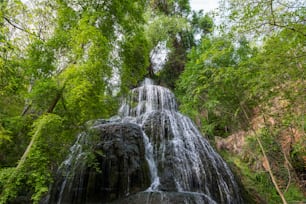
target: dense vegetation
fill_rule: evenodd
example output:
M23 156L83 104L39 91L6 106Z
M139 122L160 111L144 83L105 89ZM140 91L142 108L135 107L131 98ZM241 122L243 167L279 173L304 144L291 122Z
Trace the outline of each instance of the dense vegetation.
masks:
M25 3L18 0L0 1L0 203L17 202L30 202L37 203L46 193L53 180L56 170L65 157L78 132L82 130L87 121L99 118L107 118L115 114L121 97L131 88L135 86L146 76L154 78L160 83L176 91L180 104L181 111L193 118L204 134L213 142L219 136L216 143L227 139L240 132L245 140L243 147L238 152L228 148L220 150L241 179L246 191L254 202L283 203L291 201L303 201L305 190L305 101L306 27L305 22L306 6L303 1L284 0L278 1L250 1L222 0L219 10L219 26L214 26L211 17L201 12L192 12L188 0L140 0L126 1L36 0Z
M306 57L305 42L306 38L305 25L305 3L289 1L256 1L224 1L221 8L227 16L225 24L221 25L224 32L220 31L220 35L203 37L200 44L192 49L188 55L188 60L184 71L179 78L176 89L181 103L181 110L194 118L197 123L201 128L212 140L216 137L216 145L225 150L224 157L236 167L244 185L257 202L280 203L295 202L303 200L303 190L305 194L305 95L305 69ZM230 29L224 25L231 25Z

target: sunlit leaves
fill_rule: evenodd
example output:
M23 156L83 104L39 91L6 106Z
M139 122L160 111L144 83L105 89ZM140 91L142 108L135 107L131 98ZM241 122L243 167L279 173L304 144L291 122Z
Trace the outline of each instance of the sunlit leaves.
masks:
M153 47L157 45L159 41L166 41L171 48L171 37L177 33L184 31L186 31L191 28L190 27L186 19L181 17L175 16L171 16L159 15L159 16L153 19L151 23L149 23L148 27L146 30L147 35L150 41L153 45Z
M198 35L203 36L203 35L211 33L213 30L213 26L214 24L212 18L207 15L208 14L204 15L202 10L198 11L200 12L193 11L191 20L192 30L193 28L193 33L194 35Z
M10 141L11 140L10 136L10 132L6 130L1 126L3 125L0 125L0 146L4 140L9 140Z
M77 131L86 121L98 118L108 117L116 112L117 102L111 82L115 68L118 69L118 63L114 59L120 61L119 52L123 50L125 58L122 63L127 74L132 72L140 78L146 73L144 68L147 64L147 58L143 56L143 52L148 52L145 39L142 34L135 34L139 29L139 23L143 22L143 12L146 1L141 0L129 1L68 1L63 0L53 1L37 0L39 1L29 1L27 5L23 5L20 1L10 1L9 5L1 1L0 22L0 113L0 121L1 159L1 165L15 165L29 141L28 135L32 139L24 155L18 164L19 170L7 180L4 188L1 182L1 203L12 202L24 192L28 192L27 199L37 203L47 190L51 180L51 173L56 169L63 158ZM127 35L126 40L132 40L121 47L121 37ZM33 132L28 130L34 125Z
M48 108L52 103L60 91L60 88L56 81L52 80L42 79L41 80L37 80L33 86L33 90L28 94L31 101L32 106L35 110L36 111L40 112L44 112L48 110Z
M39 40L34 42L28 48L26 64L25 64L27 67L26 71L30 77L32 74L32 77L36 78L51 77L55 68L53 65L54 55L53 50L45 43Z
M190 10L189 0L170 0L166 1L160 0L150 0L150 7L155 10L159 12L163 13L169 16L176 15L185 16L185 17L189 14Z
M255 1L245 0L241 1L235 0L223 0L221 9L226 21L234 30L241 33L241 32L255 36L260 36L269 35L273 33L278 32L282 30L289 30L293 32L299 33L305 36L305 11L306 5L304 1L300 0L282 0L278 1L272 0L263 1L265 0Z
M185 70L180 77L178 84L177 92L182 103L181 109L193 117L202 117L203 128L210 131L209 134L215 134L222 135L233 128L244 126L244 121L240 120L243 115L240 109L241 104L249 103L248 101L244 101L244 97L246 97L247 91L250 85L248 81L252 79L253 70L245 67L240 67L240 65L246 63L249 58L254 55L254 52L244 40L236 46L224 36L221 38L204 38L199 46L191 51L189 55L189 61L186 66Z
M51 165L58 160L60 156L59 154L61 149L59 144L64 145L65 138L59 138L59 134L62 130L63 126L63 119L55 114L48 114L44 115L36 120L33 125L33 136L35 141L32 147L27 154L27 158L23 164L18 168L11 169L14 173L7 176L3 184L4 188L1 192L0 202L5 204L7 200L15 199L13 198L18 195L18 192L21 191L32 192L32 199L31 197L33 203L39 203L41 197L44 193L48 191L48 186L51 180Z
M142 30L141 30L133 36L126 36L123 43L122 48L121 56L123 60L121 76L121 89L123 92L127 91L134 86L136 86L138 82L142 80L147 73L147 68L149 65L149 49L148 42Z

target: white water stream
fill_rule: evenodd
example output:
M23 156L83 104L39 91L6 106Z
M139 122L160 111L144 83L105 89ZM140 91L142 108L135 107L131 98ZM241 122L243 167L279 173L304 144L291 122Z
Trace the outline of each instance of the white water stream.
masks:
M211 146L208 141L204 138L190 119L178 112L174 94L168 89L154 84L153 80L147 79L139 87L132 90L130 94L119 109L119 116L118 116L107 121L123 124L128 123L134 123L141 128L145 150L145 156L150 172L151 183L145 192L150 195L156 193L161 196L161 200L171 199L168 196L182 196L185 203L198 203L196 204L208 203L212 204L217 203L239 204L243 202L239 194L239 191L233 175L227 165ZM71 188L72 184L67 181L75 168L80 168L84 155L81 144L87 144L87 134L80 134L75 144L71 148L71 153L65 162L64 161L60 170L66 173L66 177L58 188L59 192L57 203L63 203L62 198L66 188ZM125 193L126 197L130 195L130 180L126 177L128 184ZM156 197L146 197L146 203L150 203L151 199L156 199ZM83 178L79 178L79 183L83 183ZM194 201L189 201L191 197Z
M222 159L213 149L206 139L205 140L190 119L178 112L174 94L168 89L154 84L153 80L147 79L139 87L132 90L130 96L123 103L119 111L119 115L123 118L125 122L135 122L143 128L144 132L144 141L146 148L146 156L151 172L151 185L147 191L158 191L164 189L163 185L172 179L175 184L175 191L180 192L186 192L199 193L211 198L218 194L222 203L232 203L233 199L239 201L238 188L230 169ZM166 171L171 171L172 175L167 177L167 181L163 183L163 177ZM149 129L150 134L149 137L145 131ZM171 159L172 164L169 164L169 159ZM211 203L215 202L212 198Z

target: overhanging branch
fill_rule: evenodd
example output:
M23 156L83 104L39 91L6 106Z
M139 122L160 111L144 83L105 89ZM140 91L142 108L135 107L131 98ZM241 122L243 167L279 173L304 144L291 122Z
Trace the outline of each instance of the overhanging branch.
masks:
M38 38L42 40L38 35L25 29L26 28L23 28L10 20L8 17L3 16L4 19L8 24L21 31L29 34Z

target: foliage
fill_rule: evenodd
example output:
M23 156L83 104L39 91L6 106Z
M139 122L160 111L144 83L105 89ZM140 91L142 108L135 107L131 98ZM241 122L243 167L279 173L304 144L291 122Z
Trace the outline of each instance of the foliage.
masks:
M278 161L284 158L277 153L282 150L278 140L282 132L291 128L303 132L304 124L303 106L304 102L305 32L305 4L301 1L284 0L280 1L248 1L224 0L223 15L228 16L229 34L216 37L209 36L214 27L212 18L202 12L190 12L189 0L181 0L86 1L76 0L33 0L30 7L18 0L0 2L0 174L0 183L1 203L24 197L26 202L38 202L47 191L53 175L74 139L75 133L80 131L86 121L108 117L116 113L119 96L136 85L146 75L155 75L159 82L175 89L181 104L181 110L194 118L204 132L225 137L236 130L250 128L250 119L254 114L254 108L259 108L262 114L275 119L277 126L267 126L261 137L269 157ZM259 193L272 186L264 172L252 172L247 164L240 164L241 169L246 168L246 177L250 179L249 186L259 186ZM304 172L302 156L305 150L305 144L301 141L293 144L289 158L297 172ZM166 50L167 55L162 70L154 70L154 56ZM285 195L293 200L300 198L299 191L291 185ZM276 99L286 105L280 107L284 113L275 112ZM255 35L261 37L260 45L246 39ZM95 167L95 158L89 155L88 158ZM279 200L274 195L269 200ZM284 176L284 168L279 176ZM158 47L164 45L163 51Z
M26 196L31 195L31 199L34 203L38 203L42 195L48 191L48 187L51 180L51 170L59 165L59 158L61 158L63 154L62 150L65 145L65 138L61 136L63 125L63 120L59 116L52 114L47 114L35 121L33 129L33 138L34 142L32 147L29 151L25 160L20 167L14 168L12 172L3 182L3 188L0 202L5 203L19 196ZM59 146L60 142L62 146Z
M229 131L233 131L234 127L239 128L244 127L244 114L241 108L241 101L247 98L246 93L248 89L251 85L248 81L256 71L250 68L240 67L240 64L248 64L247 59L256 54L256 50L251 48L243 38L235 48L234 44L226 37L212 38L207 37L202 39L201 45L190 52L188 62L185 70L178 81L178 86L177 93L182 104L181 109L196 119L200 113L204 116L201 123L205 125L204 130L211 130L208 134L224 136ZM193 112L194 108L199 111ZM248 100L243 103L250 103Z
M222 155L230 165L232 165L235 172L240 179L244 187L248 193L246 196L249 196L253 202L258 203L268 202L269 203L280 203L281 201L275 189L267 172L261 169L254 169L254 165L260 161L260 151L255 141L251 139L249 145L245 150L246 156L242 157L238 155L234 155L229 153L223 153ZM288 203L295 202L303 201L304 198L303 193L296 182L292 182L289 187L284 194Z
M149 65L149 45L148 41L145 36L143 31L141 28L135 35L131 36L127 36L123 43L122 48L123 49L121 53L123 62L122 66L121 79L121 91L125 92L137 85L138 82L142 80L147 73L147 68Z
M252 196L255 201L257 196L262 198L270 203L280 203L281 201L278 196L276 191L273 187L273 185L267 173L263 171L253 171L246 162L242 160L239 158L234 158L232 155L232 158L227 158L228 160L232 162L238 167L240 171L238 172L243 175L238 176L243 179L242 182L247 191L252 192L254 193L249 196ZM257 201L259 203L260 201L261 200ZM253 194L256 193L255 195Z
M105 2L95 1L74 1L66 0L52 1L38 0L25 5L18 1L5 1L0 3L1 8L0 15L0 113L0 167L12 167L19 163L11 175L4 174L5 178L1 176L1 203L16 201L20 198L25 198L24 202L29 203L30 199L36 204L47 191L55 171L67 153L68 148L74 140L75 135L86 121L99 118L108 117L114 114L118 105L118 98L114 96L114 86L112 82L114 75L114 70L119 67L119 73L124 78L132 72L142 78L144 74L147 58L142 58L142 52L148 52L147 48L143 46L146 40L139 25L144 22L142 17L146 0L122 1L117 0ZM125 57L121 59L112 55L121 51ZM129 36L124 43L120 42L120 36ZM123 86L130 86L130 80L125 80ZM136 62L135 58L144 60ZM121 63L112 63L116 60Z
M9 137L10 132L7 130L5 130L1 125L0 127L0 145L1 145L3 140L9 140L10 142L10 135Z
M208 14L204 14L202 10L198 11L199 12L194 11L193 10L192 15L190 23L191 23L194 35L198 35L203 36L208 34L212 32L213 30L213 24L214 26L213 20Z
M46 111L56 96L60 91L58 86L54 80L51 80L43 79L41 80L37 80L33 86L32 90L29 94L29 98L33 106L31 107L36 110L34 111L40 112L42 112Z
M2 130L2 135L4 132L4 137L8 138L8 140L4 140L2 139L0 143L0 150L1 148L0 155L1 160L0 166L3 167L11 167L15 165L17 160L22 156L22 154L21 150L25 150L26 146L30 140L29 136L26 134L30 131L32 122L32 116L28 115L30 116L23 117L19 116L9 116L3 117L1 121L3 129Z
M166 1L160 0L151 0L150 3L150 7L153 9L165 14L169 16L176 15L186 16L188 15L190 11L190 7L189 2L188 0L170 0Z
M234 162L238 167L240 176L250 195L258 193L254 199L263 199L270 203L280 203L279 193L273 189L275 181L288 202L304 199L301 192L303 177L298 174L306 169L300 166L304 161L301 156L305 150L305 144L298 139L304 134L304 115L305 104L303 100L305 94L303 89L305 76L304 69L306 60L305 49L305 26L301 21L301 15L304 9L301 1L289 10L292 1L225 1L223 15L230 15L227 21L229 25L227 35L221 33L221 37L207 37L202 39L199 45L192 49L188 56L188 61L184 70L177 83L176 92L181 104L181 110L191 116L206 134L211 138L216 135L225 137L242 129L255 132L254 141L245 145L249 153L243 153L244 156L230 155L238 160ZM266 166L266 170L270 169L269 174L262 169L260 161L265 159L256 137L261 142L271 168ZM249 42L250 36L262 37ZM276 179L271 180L271 172ZM285 142L291 141L292 146ZM263 128L259 132L258 127ZM294 152L294 156L289 152ZM267 29L271 32L266 33Z
M152 78L153 72L157 73L158 69L154 67L154 57L161 55L166 55L161 53L166 51L162 49L166 49L168 53L166 62L162 70L158 73L159 77L159 80L168 85L173 84L173 81L177 79L178 74L180 74L185 62L186 50L188 49L187 44L190 43L188 38L191 30L189 25L187 19L180 16L172 16L160 15L154 18L152 22L149 25L146 31L151 51L150 56L150 63L151 63L149 68L154 70L148 70ZM165 48L159 47L161 44L165 44ZM174 80L169 77L169 76L174 77ZM166 66L170 64L173 66Z
M262 1L264 0L257 1L253 1L245 0L241 1L235 0L222 0L221 3L221 9L223 17L226 19L226 24L232 26L233 31L237 33L248 33L254 36L267 36L274 33L275 31L288 30L293 32L298 33L304 36L306 35L305 30L304 18L306 10L305 11L306 6L304 1L287 0L273 1L275 0Z
M30 44L27 51L25 66L25 67L29 68L26 71L30 77L35 78L33 79L42 78L47 78L51 76L55 68L52 63L54 59L54 54L50 46L42 41L41 40L37 40Z
M185 57L189 51L197 42L197 38L212 32L213 23L211 18L207 15L204 15L202 11L197 12L193 11L192 14L189 8L188 10L189 5L187 1L167 1L169 2L152 1L152 9L148 9L147 13L148 23L146 27L146 34L148 39L150 50L150 65L148 68L149 76L157 78L159 82L173 89L175 86L175 82L184 69L187 58ZM163 62L160 62L159 57L167 58Z

